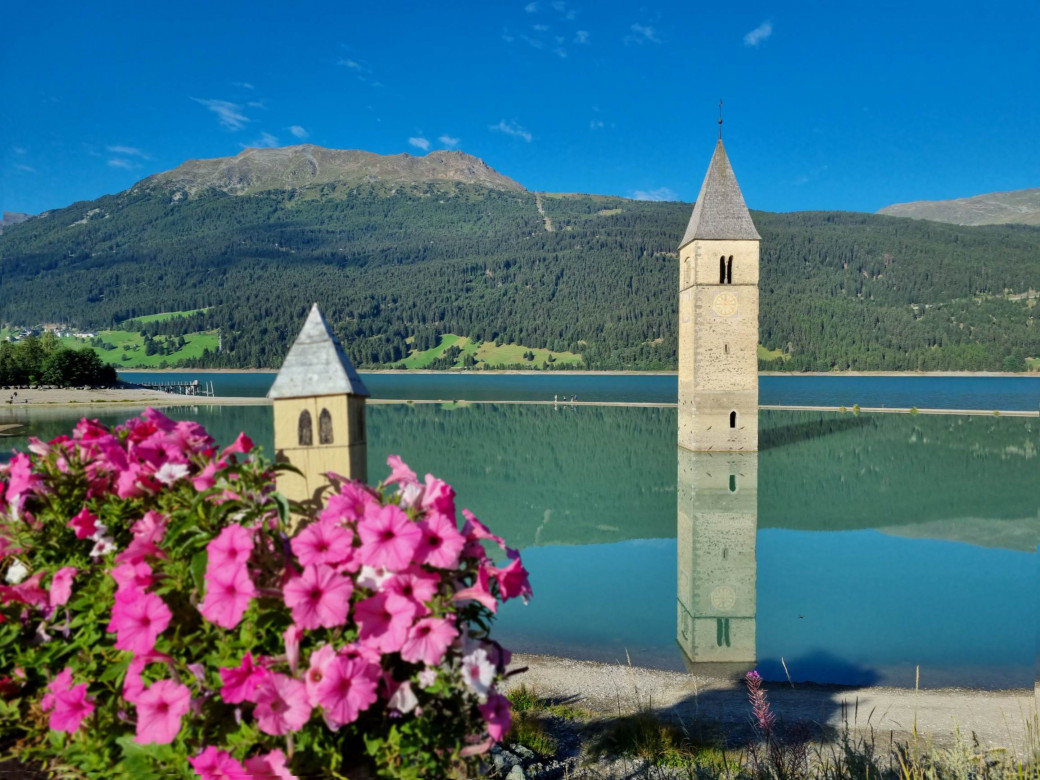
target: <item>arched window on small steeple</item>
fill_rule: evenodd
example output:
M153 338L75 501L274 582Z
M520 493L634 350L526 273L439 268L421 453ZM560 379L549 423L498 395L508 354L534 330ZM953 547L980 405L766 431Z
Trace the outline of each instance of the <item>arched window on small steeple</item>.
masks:
M732 284L732 276L733 256L730 256L726 265L726 284Z
M323 408L319 416L319 444L333 444L333 433L331 415L327 409Z
M731 429L736 427L736 421L737 415L736 411L731 411L729 418L729 423Z
M725 256L720 256L720 284L726 284L726 265Z
M313 427L312 418L308 410L303 410L300 414L298 422L298 444L301 446L313 446Z

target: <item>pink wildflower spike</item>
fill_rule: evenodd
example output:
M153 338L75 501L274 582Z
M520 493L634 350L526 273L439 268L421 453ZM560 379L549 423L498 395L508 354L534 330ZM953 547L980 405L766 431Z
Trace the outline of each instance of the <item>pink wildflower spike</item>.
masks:
M88 538L95 533L97 529L96 525L97 517L84 507L80 512L68 521L66 525L74 530L75 534L78 539L83 539Z
M222 699L229 704L235 704L243 702L256 702L256 693L259 685L269 672L261 666L254 664L251 655L247 650L239 667L222 667L218 670L223 684L220 693Z
M312 710L304 683L282 674L268 673L258 687L254 712L258 727L263 733L278 736L297 731L302 728L309 718Z
M752 712L755 724L760 731L767 737L772 733L776 718L772 711L765 691L762 686L763 681L756 669L746 674L745 679L749 701L752 707Z
M92 699L87 696L87 684L76 685L55 694L53 709L49 719L49 726L51 730L72 733L78 730L82 721L93 713L95 707Z
M327 665L323 679L317 686L317 696L326 715L337 727L355 721L360 713L378 699L377 688L380 676L380 670L378 666L362 660L349 660L338 657Z
M390 455L387 460L387 464L391 469L391 475L384 481L383 485L389 485L397 483L401 485L418 482L415 472L408 467L398 455Z
M288 770L286 755L280 749L275 749L270 752L252 757L245 760L245 769L250 780L300 780Z
M398 652L405 641L417 608L413 601L392 593L383 592L355 604L354 618L360 629L359 636L362 642L385 653Z
M454 499L455 492L450 485L428 473L425 477L425 486L422 497L421 505L424 511L435 511L450 518L454 518L456 512Z
M302 629L311 629L322 627L330 628L342 625L346 620L350 605L350 597L354 587L351 580L337 573L333 568L323 564L318 564L305 567L301 575L292 577L283 588L284 603L292 610L294 623Z
M511 723L510 703L505 696L495 693L488 697L488 701L478 707L487 725L488 733L494 741L500 742L509 730Z
M463 602L469 600L477 601L493 612L497 612L497 600L489 588L489 569L482 564L477 571L477 578L473 585L467 588L457 591L452 598L454 602Z
M56 607L66 604L71 594L72 581L78 571L75 567L62 567L52 577L49 595L49 602L51 607Z
M243 432L238 435L234 442L222 451L221 456L222 458L234 453L246 454L252 450L254 446L253 441Z
M438 666L442 662L447 649L458 635L458 632L450 620L430 617L417 621L408 632L407 638L400 650L402 660L415 663L420 662L429 667Z
M137 697L137 725L135 739L136 744L169 744L176 738L181 726L181 718L189 711L191 704L191 692L186 686L170 680L161 680L156 682Z
M150 652L154 647L156 639L167 627L171 618L171 612L161 598L155 594L137 591L132 591L128 589L119 595L115 600L110 621L107 628L110 633L117 633L117 638L114 645L116 649L127 650L137 654Z
M459 557L462 552L466 542L465 538L457 529L455 521L449 516L435 511L427 514L418 524L423 535L415 555L417 561L433 567L444 569L456 569L459 564Z
M245 565L219 568L208 567L205 578L206 586L205 598L199 608L200 613L210 622L225 629L233 629L238 625L253 599L257 594Z
M335 522L320 520L307 526L292 539L291 546L301 565L305 566L318 563L336 565L352 557L354 533Z
M203 751L193 758L187 758L188 762L202 780L245 780L249 775L244 767L228 753L213 746L208 746Z
M253 533L237 523L226 526L207 546L207 572L215 569L236 567L247 563L254 546Z
M403 570L411 564L417 548L422 539L422 532L417 524L411 521L399 507L392 505L378 507L370 505L366 510L365 516L357 525L362 544L360 550L362 564L375 567L383 566L393 571Z

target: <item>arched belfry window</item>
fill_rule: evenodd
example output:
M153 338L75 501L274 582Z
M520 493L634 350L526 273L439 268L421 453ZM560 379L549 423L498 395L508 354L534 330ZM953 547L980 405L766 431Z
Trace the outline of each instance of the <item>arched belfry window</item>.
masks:
M737 488L736 475L729 475L729 488L730 492L736 492Z
M732 276L733 256L730 256L726 265L726 284L732 284Z
M725 256L720 256L720 284L726 284L726 261Z
M729 419L730 428L736 428L736 421L737 415L736 411L731 411Z
M303 410L300 414L298 424L298 442L300 446L309 446L313 445L313 427L312 418L308 410Z
M323 408L319 416L319 444L333 444L333 435L331 415L327 409Z

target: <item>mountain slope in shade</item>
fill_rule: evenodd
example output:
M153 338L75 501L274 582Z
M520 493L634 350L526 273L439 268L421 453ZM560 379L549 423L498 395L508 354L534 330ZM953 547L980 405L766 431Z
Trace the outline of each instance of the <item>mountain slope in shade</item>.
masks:
M877 213L886 215L966 225L1013 224L1040 225L1040 187L1014 191L992 193L957 199L940 201L920 201L890 205L880 209Z
M384 155L358 150L338 150L308 144L276 148L249 148L232 157L187 161L174 169L147 177L133 187L135 191L163 188L191 196L205 190L217 190L236 195L254 194L262 191L291 189L320 184L365 184L413 185L434 182L450 182L478 185L497 190L525 191L521 184L498 173L478 158L459 151L436 151L422 157L406 154Z

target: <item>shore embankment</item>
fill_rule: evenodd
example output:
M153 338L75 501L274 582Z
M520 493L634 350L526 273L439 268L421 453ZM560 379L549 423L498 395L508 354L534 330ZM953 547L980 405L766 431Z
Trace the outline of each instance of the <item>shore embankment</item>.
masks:
M1028 743L1030 724L1034 724L1038 701L1033 690L986 690L950 688L916 690L887 687L844 687L782 682L766 684L773 711L787 724L803 720L839 734L846 723L853 732L863 735L880 734L899 740L911 740L915 732L938 746L952 743L958 736L976 735L981 745L1023 751ZM510 668L527 670L508 679L507 688L524 685L538 695L581 707L608 718L649 708L658 716L685 724L708 723L727 729L747 728L750 714L747 692L741 680L539 655L514 654Z

